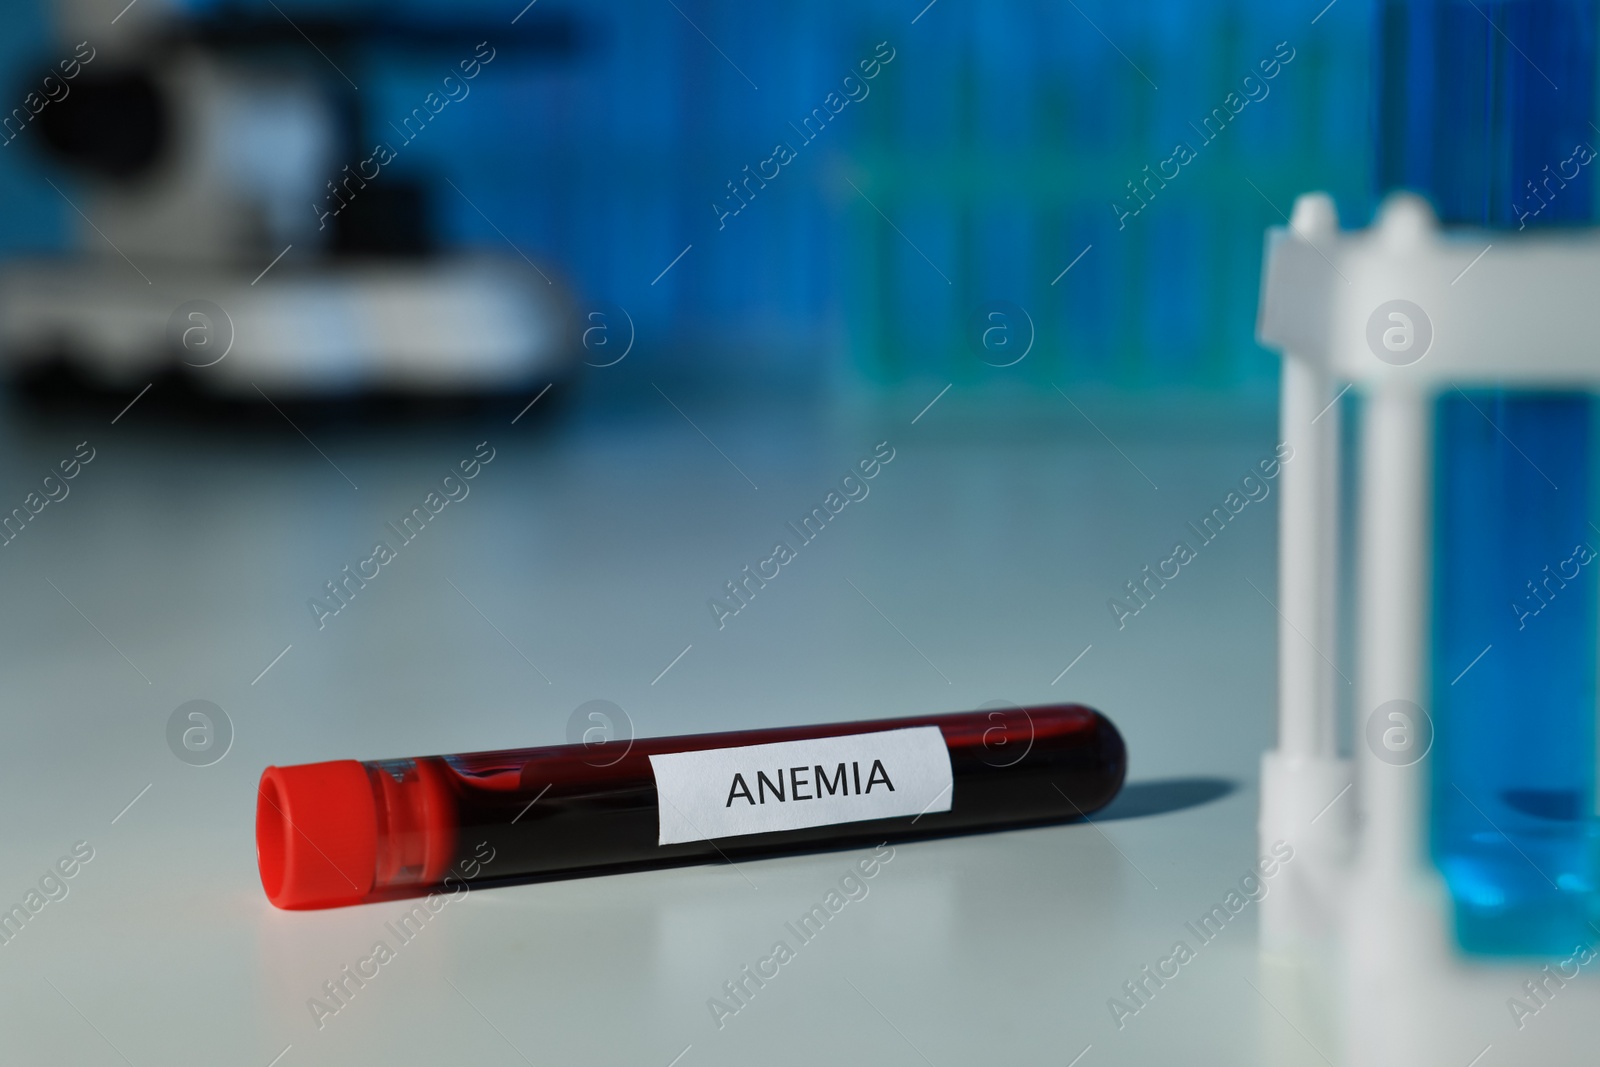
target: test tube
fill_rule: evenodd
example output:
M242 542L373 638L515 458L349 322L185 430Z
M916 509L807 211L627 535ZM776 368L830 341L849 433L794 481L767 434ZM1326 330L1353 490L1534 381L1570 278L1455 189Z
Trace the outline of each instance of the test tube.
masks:
M1591 395L1583 383L1540 390L1506 390L1482 380L1443 391L1436 410L1431 706L1435 735L1431 759L1430 850L1451 894L1457 940L1470 953L1515 954L1565 951L1588 938L1587 921L1594 902L1596 652L1595 529L1591 524ZM1379 190L1405 188L1429 196L1442 222L1515 231L1592 224L1595 68L1596 14L1592 0L1523 0L1476 4L1461 0L1383 0L1376 9L1377 111L1375 157Z
M325 908L490 883L590 875L1057 822L1084 817L1111 802L1127 770L1125 743L1109 719L1082 705L1050 705L884 720L363 762L354 759L265 769L258 790L256 837L260 874L268 899L280 908ZM662 766L663 758L690 754L708 763L690 770L688 787L713 790L708 805L696 808ZM874 798L884 800L898 789L890 816L860 819L850 808ZM745 832L726 833L730 813L748 813ZM737 779L705 770L712 763L745 768ZM791 828L760 830L786 820ZM883 757L882 782L873 763Z

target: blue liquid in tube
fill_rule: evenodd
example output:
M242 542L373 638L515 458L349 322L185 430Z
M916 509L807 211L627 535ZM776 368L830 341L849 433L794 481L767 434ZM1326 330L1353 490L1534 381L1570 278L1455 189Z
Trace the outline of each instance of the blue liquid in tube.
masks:
M1596 573L1600 571L1600 533L1590 526L1592 402L1589 392L1474 389L1447 389L1437 403L1431 693L1435 738L1431 761L1430 849L1453 900L1457 941L1470 954L1555 954L1593 940L1595 911ZM1376 178L1381 191L1404 187L1429 197L1443 222L1513 230L1587 225L1593 222L1595 162L1573 166L1578 158L1593 159L1596 21L1594 0L1523 0L1469 3L1465 0L1383 0L1376 9Z
M1451 391L1438 404L1434 574L1432 852L1454 900L1457 938L1470 953L1553 955L1594 939L1586 924L1594 887L1590 835L1594 807L1596 576L1600 571L1600 539L1589 526L1591 399L1588 395Z

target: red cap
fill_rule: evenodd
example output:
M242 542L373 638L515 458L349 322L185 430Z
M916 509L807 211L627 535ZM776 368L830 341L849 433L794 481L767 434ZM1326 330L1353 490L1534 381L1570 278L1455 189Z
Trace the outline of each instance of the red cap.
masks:
M355 759L283 767L267 767L259 783L256 828L257 857L262 883L270 902L279 908L298 909L333 907L359 903L373 891L378 847L377 809L367 768Z

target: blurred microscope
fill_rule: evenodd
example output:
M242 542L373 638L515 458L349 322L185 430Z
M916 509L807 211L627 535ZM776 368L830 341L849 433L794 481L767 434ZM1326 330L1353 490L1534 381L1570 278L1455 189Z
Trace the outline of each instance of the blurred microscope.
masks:
M368 395L477 396L526 388L562 377L575 362L574 312L556 267L536 263L519 249L469 254L442 247L433 217L440 197L467 196L423 167L391 166L428 124L459 108L482 75L531 60L558 60L578 47L577 27L563 17L529 17L490 28L446 9L428 15L331 6L314 9L151 0L60 0L55 11L59 45L15 96L20 105L0 118L0 138L40 160L49 181L71 206L76 234L70 254L0 264L0 366L12 380L37 389L131 391L159 379L212 397L312 401ZM411 112L391 115L371 109L348 77L382 60L432 71Z

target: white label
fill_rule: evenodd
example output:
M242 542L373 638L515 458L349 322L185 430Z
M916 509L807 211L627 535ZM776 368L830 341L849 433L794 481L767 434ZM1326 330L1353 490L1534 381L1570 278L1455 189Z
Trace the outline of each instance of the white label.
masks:
M659 845L950 810L954 793L949 755L939 727L929 726L747 746L650 755L659 799Z

